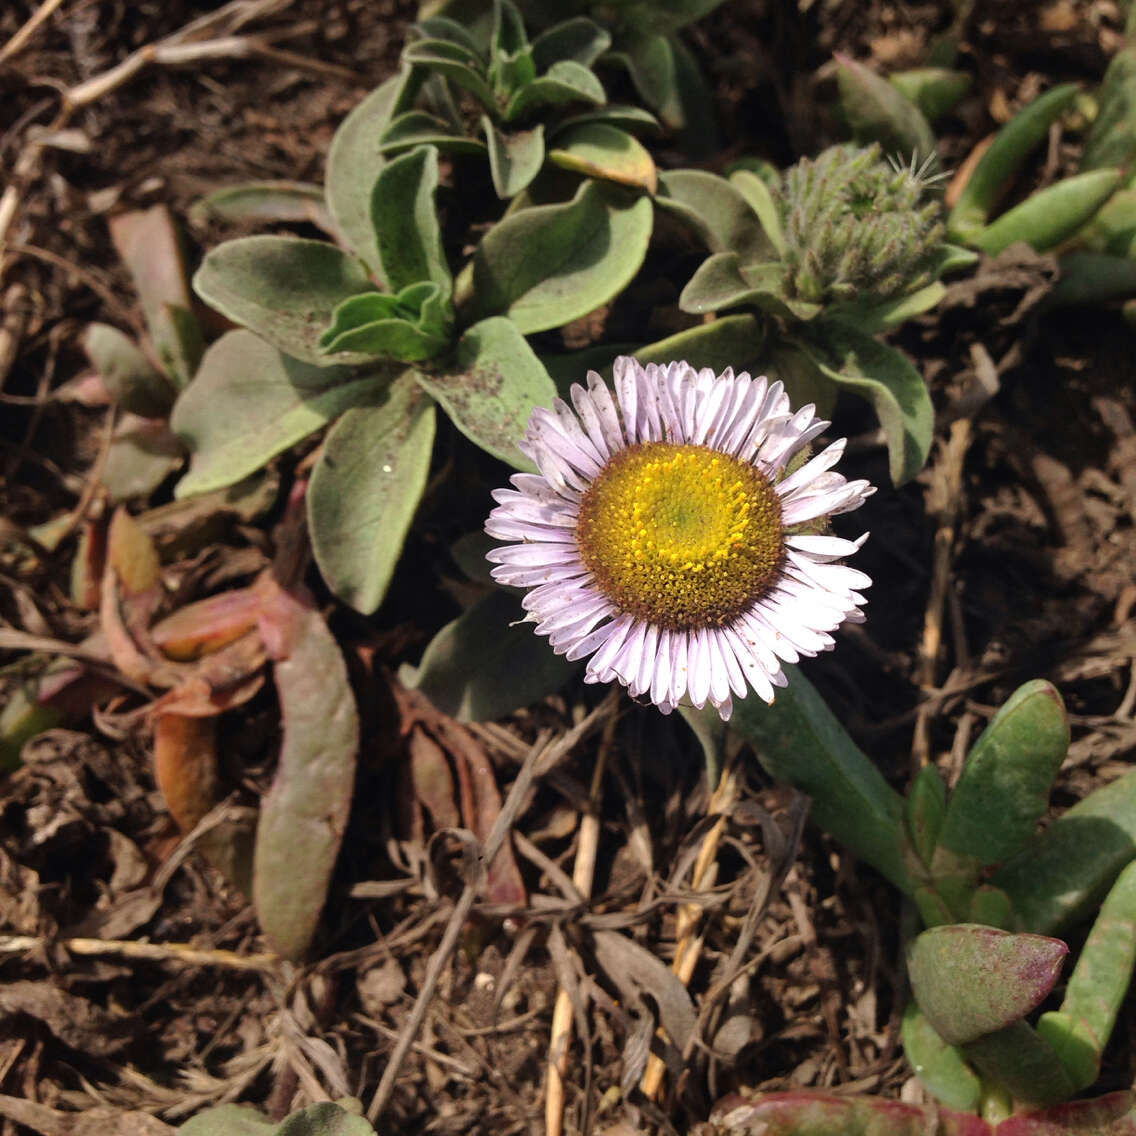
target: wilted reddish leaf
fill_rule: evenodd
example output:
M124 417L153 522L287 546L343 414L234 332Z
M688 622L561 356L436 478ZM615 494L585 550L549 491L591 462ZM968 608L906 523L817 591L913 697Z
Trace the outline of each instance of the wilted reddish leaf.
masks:
M253 882L254 904L264 932L281 956L297 960L305 953L316 928L347 821L353 791L359 735L358 717L344 661L336 642L305 593L287 592L268 581L263 583L279 646L286 646L289 652L277 662L274 671L283 717L284 735L276 777L263 803L257 831Z
M190 661L218 650L246 633L256 625L263 602L262 594L254 587L231 590L187 605L159 622L152 630L152 637L156 646L169 658L181 661Z
M191 717L175 713L162 713L156 716L154 726L154 758L156 779L171 814L183 833L189 833L212 807L216 798L217 769L216 748L216 723L214 718Z
M158 556L151 540L123 508L119 508L112 519L108 536L106 568L103 575L100 616L112 660L123 674L139 682L149 681L157 665L148 647L148 625L162 597Z
M485 842L500 812L502 800L492 765L486 752L460 723L440 714L438 725L441 735L454 756L461 789L462 812L466 824L481 843ZM493 903L523 906L527 901L527 894L513 850L511 841L507 839L489 866L487 876L487 898Z
M459 827L461 822L455 799L455 787L449 763L443 750L419 725L411 731L408 743L409 757L412 781L416 798L428 812L435 826L439 828Z
M976 1115L928 1106L924 1108L896 1101L844 1097L802 1090L764 1094L752 1099L737 1096L726 1098L715 1107L710 1119L710 1127L715 1136L928 1136L991 1136L990 1126Z
M99 607L101 595L101 580L105 570L107 531L105 521L87 519L83 523L71 572L71 597L76 606L85 611L93 611Z
M93 1003L59 988L46 981L16 981L0 986L0 1021L7 1036L14 1036L9 1018L13 1015L23 1014L41 1021L52 1034L65 1044L85 1054L97 1056L112 1054L122 1049L141 1026L136 1018L112 1014Z
M1019 1114L1000 1123L995 1129L996 1136L1136 1136L1136 1096L1130 1091L1119 1091L1096 1099L1068 1102L1039 1111Z

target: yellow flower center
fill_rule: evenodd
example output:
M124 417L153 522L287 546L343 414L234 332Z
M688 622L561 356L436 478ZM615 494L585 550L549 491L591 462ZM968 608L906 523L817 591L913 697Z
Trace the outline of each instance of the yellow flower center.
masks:
M611 459L582 497L576 533L583 562L594 575L598 586L620 609L658 626L676 630L723 626L731 622L768 588L779 570L783 552L780 501L770 482L752 465L704 446L652 442L630 446Z

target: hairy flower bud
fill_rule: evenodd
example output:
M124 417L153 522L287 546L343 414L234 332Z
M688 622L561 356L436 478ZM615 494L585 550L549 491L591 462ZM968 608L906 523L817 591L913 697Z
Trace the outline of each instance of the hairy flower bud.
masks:
M882 300L918 289L933 280L933 260L946 235L939 200L925 198L928 181L918 169L892 165L882 158L879 145L863 148L840 144L826 150L814 159L803 159L785 171L777 200L785 240L783 285L786 297L817 303L863 299Z

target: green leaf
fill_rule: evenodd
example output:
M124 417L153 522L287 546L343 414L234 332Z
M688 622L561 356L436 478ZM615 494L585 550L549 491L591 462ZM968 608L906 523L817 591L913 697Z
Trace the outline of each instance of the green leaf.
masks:
M811 816L819 826L860 858L873 866L908 895L913 887L905 866L902 845L903 803L868 757L858 748L803 674L795 666L784 666L790 684L778 691L771 707L753 694L735 704L730 726L752 745L760 762L771 776L796 788L812 797ZM705 712L718 713L708 706Z
M485 144L478 139L453 133L454 128L444 120L424 111L415 110L404 113L393 120L379 138L379 151L385 155L419 145L432 145L445 152L483 155L487 152Z
M532 55L538 73L544 73L559 60L570 60L586 68L591 66L611 45L611 37L608 32L586 17L578 16L558 24L539 35L532 43Z
M1050 127L1069 107L1077 95L1077 85L1068 83L1053 88L1033 101L1002 127L975 167L959 195L948 218L948 232L953 239L966 243L982 229L995 206L1033 150L1047 137Z
M1125 176L1123 170L1106 168L1089 171L1066 178L1036 192L988 226L972 234L969 241L987 254L996 255L1017 241L1024 241L1037 251L1044 252L1056 246L1087 223L1121 184Z
M452 370L435 373L416 373L419 384L439 402L461 432L481 448L520 469L531 470L534 466L517 448L535 406L551 406L557 391L541 362L514 323L503 317L491 317L469 328L459 340Z
M442 295L448 299L452 292L452 278L443 247L440 227L435 209L435 195L439 180L437 150L431 146L421 146L387 163L379 174L372 194L371 215L377 237L381 267L390 291L396 293L414 284L429 281L437 285Z
M968 72L938 67L921 67L894 73L888 76L888 81L907 99L917 107L929 123L933 123L954 108L957 104L970 90L973 84L973 76Z
M1069 948L1061 940L1033 934L1018 934L975 924L950 924L923 931L907 949L907 962L913 993L929 1023L944 1041L953 1046L968 1043L1020 1021L1043 1001L1056 983Z
M462 721L490 721L535 703L564 686L581 667L554 653L545 639L534 634L532 627L522 622L525 615L516 596L498 589L479 600L438 632L428 646L418 667L403 666L399 676L404 685L422 692L443 713Z
M517 7L509 0L495 0L493 7L493 28L490 39L490 53L489 76L495 91L505 95L526 85L535 78L536 70L523 19Z
M484 66L486 61L484 47L478 41L470 29L457 19L444 16L432 16L419 20L411 29L424 38L447 41L465 49L471 57Z
M146 417L165 417L169 413L178 392L169 379L155 368L130 338L116 328L102 323L92 323L82 332L81 345L85 354L102 379L110 395L123 410Z
M526 83L517 90L505 108L503 119L509 123L516 122L542 106L562 106L580 102L601 107L607 100L602 84L588 68L569 60L562 60L553 64L547 73Z
M718 122L716 93L699 65L698 58L681 37L672 33L667 40L672 59L672 71L675 94L674 101L679 121L677 139L682 151L689 159L709 160L723 149L722 132Z
M885 434L889 456L889 469L893 483L898 486L911 479L923 467L930 449L933 429L933 408L922 377L902 354L841 320L822 315L812 323L799 326L800 344L811 356L821 370L839 387L855 393L872 404Z
M426 482L432 450L435 424L434 407L418 390L409 373L392 382L381 402L348 410L329 432L313 472L307 498L308 517L314 555L321 571L335 594L364 615L374 611L382 602Z
M179 498L234 484L350 407L375 400L389 380L380 372L358 374L347 368L316 368L286 356L248 331L230 331L209 348L194 381L180 397L172 412L171 425L192 453L189 471L176 488Z
M1122 869L1136 857L1136 769L1086 796L1058 818L992 877L992 882L1008 893L1023 927L1048 934L1069 926L1094 911Z
M657 171L650 153L630 134L604 123L592 123L557 132L555 145L548 153L549 161L563 168L642 189L653 195L657 186Z
M898 325L936 306L946 293L946 287L939 281L935 281L915 291L874 304L856 303L848 305L832 305L828 310L843 320L855 323L862 331L873 334Z
M253 899L258 919L266 936L280 955L295 962L306 954L321 913L348 818L354 785L360 726L343 656L310 596L279 589L269 601L275 636L279 640L273 672L280 704L284 732L276 775L262 802L256 833L253 874Z
M584 183L570 202L523 209L504 218L486 234L473 257L472 302L475 318L497 314L507 314L522 332L529 333L565 325L616 296L636 274L643 261L652 228L651 199L593 179Z
M162 204L143 211L133 211L117 215L109 223L110 234L117 253L131 274L158 358L170 378L180 389L187 384L200 360L203 345L200 330L192 314L192 302L180 231L168 209ZM181 314L176 319L171 310Z
M314 184L285 180L269 180L244 183L224 188L207 195L194 203L189 213L192 222L201 225L211 220L233 223L255 221L312 223L333 237L335 224L326 206L323 187Z
M629 26L640 32L668 35L698 21L721 5L724 0L656 0L649 4L616 4L626 13L625 17Z
M696 315L731 307L751 306L787 319L805 321L815 318L823 309L821 305L802 300L785 298L782 294L784 270L778 261L742 265L736 252L715 253L701 264L680 295L679 308Z
M408 362L430 359L449 346L452 319L448 304L443 298L436 283L424 282L407 286L396 296L379 293L365 293L346 300L335 311L331 327L321 336L320 345L329 352L350 352L371 357Z
M644 101L659 117L667 128L674 131L680 130L684 124L683 110L679 94L676 61L671 41L663 34L638 34L625 40L622 51L609 53L609 58L625 66L635 88Z
M1055 1104L1072 1096L1074 1089L1057 1053L1026 1021L1018 1021L1003 1029L986 1035L962 1047L966 1058L978 1071L987 1085L987 1096L991 1086L997 1086L1017 1103L1034 1106ZM1089 1128L1097 1134L1099 1129Z
M1112 58L1096 93L1098 112L1088 129L1079 168L1085 170L1119 166L1129 167L1136 153L1136 46L1129 41Z
M366 361L365 357L329 359L319 346L320 336L339 304L352 295L372 290L374 285L361 262L330 243L289 237L254 236L226 242L209 252L194 278L194 287L204 300L230 319L248 328L276 347L299 360L319 366Z
M252 1108L246 1105L226 1104L202 1111L177 1129L178 1136L276 1136L278 1125L266 1119Z
M971 1112L978 1111L982 1088L979 1078L968 1066L960 1050L947 1044L935 1031L915 1001L910 1001L905 1009L902 1022L902 1039L905 1055L923 1085L948 1107Z
M1130 985L1136 958L1136 864L1130 864L1120 875L1104 902L1067 984L1060 1012L1042 1015L1037 1031L1058 1053L1077 1090L1085 1089L1098 1078L1101 1052L1112 1034L1118 1013Z
M906 802L905 813L906 830L913 850L923 865L930 865L945 815L947 806L946 786L936 766L930 764L921 768L913 780Z
M785 243L777 206L769 186L765 180L749 169L739 169L730 174L729 181L741 194L756 214L760 223L773 247L779 255L784 253Z
M738 188L725 179L703 170L670 170L660 175L660 195L655 199L659 206L672 212L697 232L712 253L734 252L744 264L776 258L776 250L750 203Z
M539 124L530 130L503 131L487 116L483 116L482 126L486 136L491 174L495 190L500 198L507 199L513 197L531 183L543 164L545 153L543 125Z
M609 104L602 107L580 112L558 122L550 137L555 138L561 131L577 126L600 122L620 129L658 134L661 128L659 122L650 112L638 107L623 105Z
M837 78L842 106L856 141L862 143L879 142L887 155L893 156L907 164L913 161L917 167L930 161L928 172L938 170L939 162L934 135L926 119L917 107L889 82L862 64L837 53Z
M339 1103L326 1101L312 1104L289 1115L275 1132L275 1136L375 1136L375 1130L369 1122L355 1110L348 1110ZM358 1102L352 1101L356 1106Z
M942 848L985 865L997 864L1016 854L1034 834L1045 811L1053 781L1067 752L1070 734L1065 708L1055 687L1043 680L1035 680L1020 687L1000 709L971 750L949 802L938 841Z
M1061 275L1044 303L1049 307L1095 305L1118 299L1123 299L1136 294L1136 261L1128 257L1095 252L1073 252L1060 259Z
M112 504L127 500L148 498L169 475L181 466L185 458L184 448L179 440L170 430L165 420L138 416L126 413L116 422L100 479Z
M410 108L424 79L423 73L411 68L405 68L382 84L353 109L336 130L328 154L325 187L328 208L349 247L376 273L380 263L377 243L371 220L371 199L374 183L386 161L375 142L394 118Z
M409 44L404 50L402 56L403 62L423 70L441 75L467 90L487 109L495 107L496 101L493 89L485 75L483 62L472 52L460 45L442 40L422 40Z
M764 324L752 315L740 314L716 319L636 349L633 353L641 363L653 362L663 364L678 360L684 360L697 369L709 367L718 372L732 366L737 372L751 368L762 349L765 337Z

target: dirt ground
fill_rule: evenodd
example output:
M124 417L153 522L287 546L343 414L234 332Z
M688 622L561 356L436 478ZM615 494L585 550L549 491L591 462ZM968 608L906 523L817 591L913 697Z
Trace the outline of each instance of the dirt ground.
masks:
M697 744L681 722L579 685L499 724L454 730L506 791L533 744L574 744L521 807L516 847L527 903L476 907L377 1127L383 1133L540 1133L553 1001L563 981L579 1014L566 1075L566 1131L603 1129L623 1118L645 1130L687 1131L730 1089L821 1086L921 1099L897 1042L903 996L894 890L803 821L804 802L768 780L747 752L735 754L736 792L713 880L692 886L709 800ZM456 854L412 823L392 675L460 608L460 574L444 551L454 536L477 527L489 501L480 482L456 498L428 496L407 550L408 570L376 617L364 621L321 595L367 708L362 770L341 862L310 966L293 967L268 956L247 901L176 835L154 783L146 730L115 711L31 742L23 766L0 783L0 1133L78 1134L73 1111L113 1132L155 1134L218 1101L251 1102L276 1118L306 1102L354 1095L368 1106L461 891ZM1136 400L1131 329L1118 310L1039 313L1057 272L1056 259L1010 252L950 284L945 302L895 337L929 381L939 418L933 460L915 482L894 491L873 420L855 405L840 408L839 429L852 437L847 472L883 487L853 519L873 535L856 563L875 580L867 621L805 669L855 738L900 790L924 754L955 774L969 742L1021 681L1042 676L1057 684L1072 716L1073 743L1052 804L1060 810L1129 767L1136 744ZM51 397L84 368L77 335L92 319L139 331L142 317L107 233L108 216L162 202L182 219L206 191L269 177L318 182L333 129L360 97L393 71L413 6L399 0L244 0L253 54L147 66L98 94L50 133L66 94L221 6L212 4L67 0L14 51L12 39L40 4L16 0L0 6L0 224L8 243L0 271L0 626L77 642L96 622L68 599L73 539L49 556L29 557L15 534L94 503L85 489L105 433L105 412ZM690 35L715 88L727 146L711 165L748 153L784 163L838 138L830 58L837 49L888 68L913 65L952 19L946 2L728 0ZM955 166L1014 109L1057 81L1097 82L1118 43L1124 15L1109 0L1001 1L971 15L961 58L976 87L943 128L945 163ZM638 1088L655 1022L628 976L647 954L670 964L693 901L703 948L689 984L701 1040L650 1101ZM246 807L268 781L277 715L266 694L224 735L234 808ZM233 577L264 562L270 523L232 523L192 556ZM580 902L571 883L579 817L598 801L599 869L590 902ZM1107 1053L1100 1088L1130 1087L1136 1068L1136 1018L1128 1007ZM1078 141L1056 137L1018 193L1072 169ZM716 978L740 942L748 968L724 991ZM191 257L232 230L189 224ZM923 642L928 625L943 643L929 661Z

